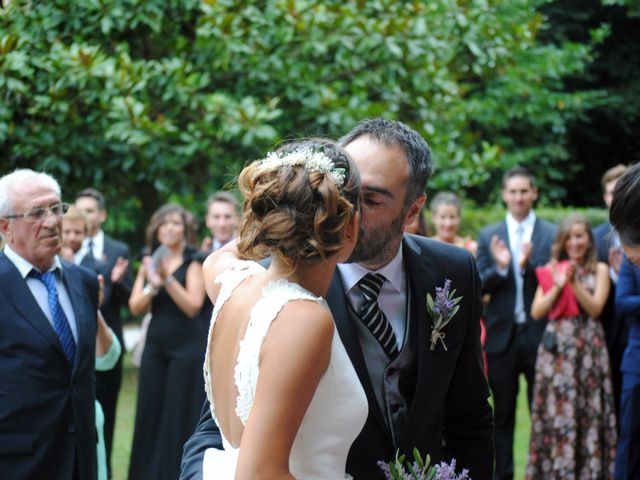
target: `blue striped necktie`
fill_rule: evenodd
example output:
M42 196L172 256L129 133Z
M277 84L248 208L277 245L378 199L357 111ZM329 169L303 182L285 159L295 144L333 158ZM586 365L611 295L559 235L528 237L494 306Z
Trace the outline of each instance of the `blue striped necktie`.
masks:
M358 283L364 297L364 301L360 313L361 320L377 340L389 358L394 358L398 352L396 338L390 323L384 313L380 308L377 300L381 290L382 286L386 279L383 275L368 273Z
M53 272L41 273L35 270L31 270L30 276L39 280L46 286L48 297L48 301L53 320L54 329L59 339L67 359L73 364L76 348L75 340L74 340L68 320L60 304L55 280L55 276Z

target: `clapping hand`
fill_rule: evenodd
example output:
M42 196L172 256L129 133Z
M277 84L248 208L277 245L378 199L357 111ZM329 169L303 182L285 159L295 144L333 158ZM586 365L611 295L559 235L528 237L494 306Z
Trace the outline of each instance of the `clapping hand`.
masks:
M99 287L99 295L98 299L99 301L98 305L99 309L102 305L104 300L104 284L105 282L104 277L102 274L98 274L97 279L98 277Z
M491 253L499 269L507 269L511 261L511 253L508 247L503 240L500 239L496 234L491 237L490 249Z
M551 260L551 268L553 276L554 283L558 288L562 289L567 283L571 283L575 277L575 273L576 265L574 261L569 261L566 266L562 271L558 268L558 262L555 260Z
M126 272L129 264L128 260L120 256L116 261L116 262L111 272L111 282L114 284L119 283L123 279Z
M523 242L521 245L521 255L519 259L519 262L520 268L524 268L528 262L532 251L532 243L527 241L528 242Z
M609 264L613 269L616 274L619 274L620 269L623 259L624 255L621 249L613 247L609 249L608 259Z
M163 284L163 278L159 270L164 269L163 262L159 260L154 266L151 256L145 256L143 259L143 263L145 275L148 283L153 287L157 289L161 288Z

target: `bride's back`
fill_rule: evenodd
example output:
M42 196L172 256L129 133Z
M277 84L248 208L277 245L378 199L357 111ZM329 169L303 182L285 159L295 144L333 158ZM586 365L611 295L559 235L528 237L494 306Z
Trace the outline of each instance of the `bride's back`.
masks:
M244 427L236 412L236 407L238 392L235 382L235 372L240 346L240 342L244 339L251 315L252 309L261 298L262 292L268 281L266 271L251 276L238 285L233 293L221 308L213 328L210 355L211 377L213 385L212 390L215 408L215 414L220 428L229 442L235 447L239 447Z

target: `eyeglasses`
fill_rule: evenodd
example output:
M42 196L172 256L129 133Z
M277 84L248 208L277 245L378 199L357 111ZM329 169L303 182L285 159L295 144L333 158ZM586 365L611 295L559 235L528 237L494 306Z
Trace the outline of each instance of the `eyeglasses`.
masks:
M69 204L65 203L57 203L46 207L34 207L21 214L16 214L4 215L3 218L12 219L23 218L26 220L36 222L43 221L48 215L50 211L55 217L60 217L66 213L69 208Z

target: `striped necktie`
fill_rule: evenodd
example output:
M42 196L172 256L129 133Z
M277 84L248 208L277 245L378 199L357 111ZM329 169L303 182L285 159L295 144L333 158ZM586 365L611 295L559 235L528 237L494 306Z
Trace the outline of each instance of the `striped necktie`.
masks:
M398 352L397 343L396 338L390 323L384 313L380 308L377 300L381 290L382 286L386 279L383 275L368 273L358 283L364 297L364 301L360 313L361 320L377 340L383 349L390 358L394 358Z
M59 339L65 355L72 365L73 364L76 348L75 340L74 340L68 320L60 304L56 286L54 272L39 273L37 270L31 269L30 276L39 280L45 285L48 295L48 301L52 316L54 329Z

